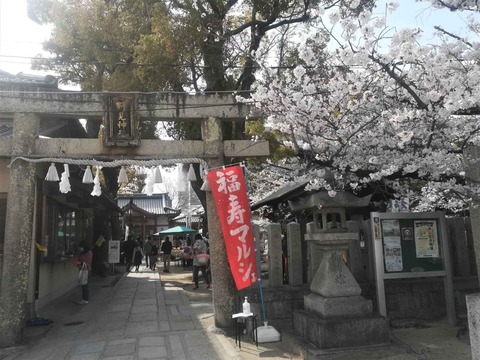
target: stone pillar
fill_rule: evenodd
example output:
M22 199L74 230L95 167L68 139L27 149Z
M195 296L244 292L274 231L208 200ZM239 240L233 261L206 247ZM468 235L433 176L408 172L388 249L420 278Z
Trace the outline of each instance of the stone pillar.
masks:
M222 328L233 327L234 322L230 316L240 310L235 308L235 300L237 292L231 272L226 251L222 230L213 196L211 192L207 192L206 197L210 250L212 274L213 302L215 326ZM206 155L213 156L207 160L209 168L216 168L224 165L222 125L221 120L217 118L207 118L202 125L202 138L204 142Z
M472 227L473 242L475 253L475 258L477 266L477 275L480 282L480 200L477 199L470 208L470 215ZM468 181L472 181L477 184L480 183L480 164L477 162L480 158L480 146L468 147L464 152L464 157L466 165L466 177Z
M470 276L470 268L469 253L467 241L467 237L465 229L465 223L463 218L451 218L447 220L447 224L449 231L450 237L449 235L450 242L454 244L453 261L453 273L455 273L451 275L466 277Z
M288 266L289 284L293 286L299 286L303 284L302 262L302 252L301 233L300 224L296 223L289 223L287 226L287 240L288 260L289 258Z
M6 222L4 252L3 274L1 279L0 296L0 347L10 347L17 343L21 340L21 335L26 313L26 305L33 230L33 218L35 199L35 176L36 168L35 164L17 160L11 165ZM38 134L39 124L39 118L34 114L15 113L14 117L13 126L12 156L30 154L34 153L35 139Z
M364 281L366 277L365 276L365 272L362 267L360 254L360 250L359 237L349 240L349 250L348 248L349 257L348 262L350 271L357 281ZM347 227L349 231L359 234L361 227L361 223L358 221L347 221Z
M261 274L261 260L260 262L261 249L260 242L262 241L261 237L260 226L257 224L252 224L252 230L254 237L255 250L256 252L255 256L256 256L255 260L257 265L258 277L260 280Z
M258 256L257 257L256 259L259 259L261 249L260 246L261 237L260 230L260 226L257 224L252 224L252 231L254 236L255 242L255 251L256 251Z
M472 359L476 359L480 358L480 333L478 327L480 319L480 294L476 294L466 295L471 349L472 353ZM473 242L475 253L475 258L477 266L477 275L480 275L480 201L477 199L470 208L470 217L471 221ZM467 148L464 152L464 157L466 165L466 178L478 184L480 181L480 166L478 162L480 158L480 147L476 146ZM477 277L480 281L480 276Z
M468 314L468 324L470 339L472 359L480 359L480 294L477 293L475 294L466 295L466 299Z
M307 282L310 284L317 270L321 260L322 252L315 247L311 241L307 241L307 249L308 267ZM313 233L317 231L316 226L314 222L309 222L311 223L307 223L306 230L307 233Z
M374 241L370 221L372 220L365 220L362 224L363 233L364 235L365 246L367 254L366 265L367 268L366 271L367 280L374 283L376 280L375 268L374 247Z
M283 270L282 247L282 242L281 225L276 223L268 225L268 247L269 267L268 265L269 273L269 287L276 287L283 286Z

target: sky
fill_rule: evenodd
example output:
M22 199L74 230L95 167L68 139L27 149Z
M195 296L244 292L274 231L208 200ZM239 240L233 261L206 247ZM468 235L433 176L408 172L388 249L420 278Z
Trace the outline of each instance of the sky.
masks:
M30 62L31 58L42 52L42 42L48 39L51 29L47 26L41 26L28 19L26 7L26 0L0 0L0 69L15 74L22 72L32 74L41 74L30 69ZM399 9L392 15L388 15L388 24L397 28L408 27L420 27L425 29L425 39L431 38L432 31L434 25L440 25L444 28L460 34L466 29L466 15L461 15L444 10L440 11L429 8L429 4L424 2L419 3L414 0L397 0L400 4ZM385 4L388 0L381 0L376 11L379 15L384 14Z
M387 13L387 24L397 27L398 29L408 27L416 27L424 29L425 41L431 38L435 26L440 26L447 30L459 35L466 34L467 27L466 23L467 15L463 13L452 12L445 9L440 10L432 8L429 2L420 2L413 0L396 0L400 5L394 13ZM376 13L385 15L385 4L393 1L391 0L383 0L378 2Z
M49 37L50 31L49 27L39 25L29 19L27 13L26 0L0 0L0 69L15 74L22 72L34 74L30 67L31 58L42 52L42 42L46 41Z

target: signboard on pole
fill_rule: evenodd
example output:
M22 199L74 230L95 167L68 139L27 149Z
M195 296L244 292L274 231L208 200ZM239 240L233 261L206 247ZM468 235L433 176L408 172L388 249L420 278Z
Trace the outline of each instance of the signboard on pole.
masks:
M118 240L110 240L108 243L108 262L112 264L115 264L120 262L120 241Z

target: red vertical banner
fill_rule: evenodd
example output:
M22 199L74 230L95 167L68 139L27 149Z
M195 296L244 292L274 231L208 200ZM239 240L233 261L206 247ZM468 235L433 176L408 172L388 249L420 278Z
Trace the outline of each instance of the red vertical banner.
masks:
M229 262L237 289L240 290L249 286L256 282L258 278L254 240L251 224L250 211L243 168L239 165L222 169L213 170L207 173L207 179L211 188L214 200L216 205L219 218L221 224Z

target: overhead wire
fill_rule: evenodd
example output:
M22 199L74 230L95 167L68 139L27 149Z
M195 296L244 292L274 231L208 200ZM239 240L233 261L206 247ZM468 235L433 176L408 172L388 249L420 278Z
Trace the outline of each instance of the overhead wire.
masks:
M133 63L135 62L128 63L121 61L102 61L80 60L73 60L67 61L53 58L33 57L6 55L0 55L0 59L4 57L37 61L43 61L52 63L52 65L79 64L96 65L121 65L137 67L160 67L183 68L191 68L193 64L165 64L143 63ZM244 66L238 65L224 65L223 68L244 68ZM211 68L211 66L201 65L193 65L197 68ZM3 61L8 62L5 60L0 60ZM9 62L15 62L10 60ZM18 62L23 64L24 62ZM254 66L257 68L259 66Z
M50 62L52 66L57 66L73 64L100 65L121 65L135 67L152 67L187 68L191 68L193 64L165 64L143 63L133 63L135 62L128 63L120 61L113 61L109 62L105 61L77 60L73 60L67 61L53 58L33 57L24 56L6 55L0 54L0 58L12 58L28 60ZM263 66L253 65L252 68L257 69L265 68L274 69L294 69L298 64L293 65ZM242 69L246 66L240 65L221 65L226 69ZM26 61L20 62L9 60L0 60L0 62L16 63L21 64L29 64ZM194 68L208 69L212 67L210 66L194 64ZM305 68L314 68L312 65Z

